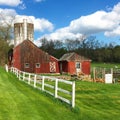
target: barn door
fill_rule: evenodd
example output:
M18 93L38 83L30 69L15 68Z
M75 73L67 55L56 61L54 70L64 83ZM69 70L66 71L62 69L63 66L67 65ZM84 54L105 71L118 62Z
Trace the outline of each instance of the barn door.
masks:
M81 63L80 62L76 62L76 74L78 75L81 71Z
M56 62L50 62L50 72L54 73L55 71L56 73Z

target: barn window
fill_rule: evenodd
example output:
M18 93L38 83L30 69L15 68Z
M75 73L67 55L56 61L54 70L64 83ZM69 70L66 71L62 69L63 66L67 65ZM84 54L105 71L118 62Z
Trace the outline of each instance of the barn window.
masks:
M36 63L36 68L40 68L40 63Z
M25 68L29 68L30 67L29 63L25 63Z
M80 62L76 62L76 68L80 68Z

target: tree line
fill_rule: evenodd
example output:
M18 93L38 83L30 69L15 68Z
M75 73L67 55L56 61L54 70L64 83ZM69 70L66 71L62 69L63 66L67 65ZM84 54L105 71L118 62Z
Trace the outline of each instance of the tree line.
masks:
M9 43L3 39L0 39L0 66L2 66L8 63L8 51L13 48L13 45L9 45Z
M47 52L51 55L52 55L57 58L59 59L63 54L70 52L74 52L78 53L78 54L86 57L91 59L94 62L107 62L112 63L117 62L115 63L120 63L120 47L119 45L115 45L112 43L106 44L98 40L97 40L95 36L91 36L87 38L81 41L82 40L76 39L77 40L66 39L65 41L55 40L57 41L53 40L48 40L45 38L41 39L41 44L40 49L41 49Z
M2 65L2 66L8 63L8 51L13 48L13 45L10 45L10 41L13 37L13 31L12 22L14 18L11 16L12 18L11 17L10 21L6 21L3 15L0 13L0 20L4 22L2 24L0 21L0 65Z

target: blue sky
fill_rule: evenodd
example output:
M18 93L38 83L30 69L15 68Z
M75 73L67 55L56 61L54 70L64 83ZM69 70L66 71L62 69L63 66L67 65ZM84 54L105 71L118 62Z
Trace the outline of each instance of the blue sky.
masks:
M78 38L81 40L86 37L90 35L94 35L97 39L102 41L106 43L113 42L117 43L115 44L120 44L119 40L120 36L120 4L119 0L0 0L0 14L4 14L4 18L5 16L7 21L10 15L17 16L25 15L30 17L33 21L35 26L34 35L35 43L39 44L39 39L43 38L41 37L45 37L48 39L54 39L54 40L58 39L63 41L68 38L69 39L74 39Z

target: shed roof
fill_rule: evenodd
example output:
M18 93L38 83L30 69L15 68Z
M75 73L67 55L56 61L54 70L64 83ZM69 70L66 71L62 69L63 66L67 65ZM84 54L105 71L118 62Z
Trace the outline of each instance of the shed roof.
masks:
M91 60L83 56L76 54L78 53L73 52L71 53L67 53L62 56L59 60L60 61L91 61Z

